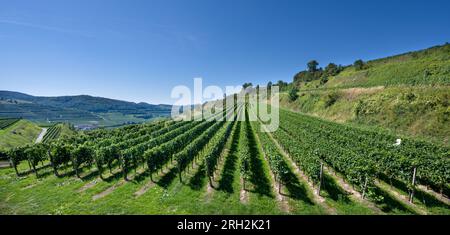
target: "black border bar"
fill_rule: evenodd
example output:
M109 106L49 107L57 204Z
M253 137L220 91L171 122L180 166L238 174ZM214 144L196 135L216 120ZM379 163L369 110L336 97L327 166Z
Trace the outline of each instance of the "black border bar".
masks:
M205 229L179 229L180 223L187 224L191 222L206 222L211 223L208 233L212 232L229 233L247 232L258 233L275 233L295 231L295 234L318 233L329 232L351 234L364 234L369 232L384 233L396 231L403 233L408 232L423 232L429 234L433 232L444 231L448 229L450 224L450 216L394 216L388 215L384 216L349 216L345 215L333 216L301 216L297 215L279 216L270 215L266 216L256 215L113 215L109 216L93 215L65 215L61 216L43 215L7 215L0 217L0 226L12 228L17 231L27 230L34 233L38 231L48 233L81 233L92 232L104 234L108 232L123 234L137 233L142 234L155 234L154 232L206 233ZM259 229L249 226L245 230L243 226L230 227L226 230L222 229L225 224L224 220L231 221L236 224L243 223L248 226L253 221L263 220L265 225ZM269 219L270 226L266 225Z

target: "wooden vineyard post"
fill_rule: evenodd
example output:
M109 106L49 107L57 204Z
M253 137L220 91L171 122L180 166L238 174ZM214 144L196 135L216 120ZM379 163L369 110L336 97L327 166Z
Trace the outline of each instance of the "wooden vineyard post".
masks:
M318 188L317 190L317 194L320 196L321 187L323 182L323 163L321 160L320 167L319 182Z
M19 177L19 173L17 169L17 166L14 162L12 158L8 159L10 160L10 164L14 169L17 177Z
M213 188L214 188L212 181L211 176L208 176L210 186Z
M367 175L365 178L364 188L363 186L362 198L364 199L365 198L365 194L367 189L368 179Z
M414 193L415 182L416 176L416 172L417 168L415 167L414 166L413 173L412 184L411 189L409 201L411 203L413 203Z
M152 174L153 176L153 171L150 169L149 168L149 173L151 182L155 182L153 181L153 177Z
M29 160L26 162L28 162L29 168L31 171L33 169Z
M179 163L178 166L179 179L180 183L184 182L182 180L182 176L181 163Z
M279 176L278 178L278 193L281 194L282 181L281 180Z

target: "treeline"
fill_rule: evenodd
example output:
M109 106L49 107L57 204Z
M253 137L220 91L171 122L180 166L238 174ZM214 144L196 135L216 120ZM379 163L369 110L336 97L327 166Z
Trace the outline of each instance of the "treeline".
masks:
M298 87L301 83L308 82L316 80L320 80L320 84L324 84L328 81L329 77L334 76L338 74L342 71L344 67L341 65L337 65L334 63L330 63L324 68L318 67L320 63L315 60L312 60L307 63L307 70L301 71L296 74L293 79L294 84Z
M272 86L278 86L280 92L287 91L289 92L289 96L292 101L298 98L297 92L301 85L313 81L320 80L320 85L324 85L329 81L330 77L336 76L346 68L352 66L354 67L356 71L367 69L369 67L367 63L360 59L358 59L351 65L346 66L340 65L333 63L329 63L325 68L319 67L319 63L317 60L313 60L309 61L306 65L307 69L301 71L294 75L292 83L284 82L283 80L279 80L275 83L269 81L266 86L269 88ZM242 85L244 89L248 88L253 86L253 83L247 82ZM258 84L257 88L260 86Z

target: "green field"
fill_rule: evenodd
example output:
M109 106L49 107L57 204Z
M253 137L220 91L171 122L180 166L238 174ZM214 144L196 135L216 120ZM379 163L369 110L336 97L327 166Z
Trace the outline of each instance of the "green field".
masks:
M180 122L168 120L107 130L97 130L81 134L70 142L60 140L49 145L50 152L40 150L40 145L25 149L25 154L37 171L35 176L30 169L26 159L13 154L20 177L16 176L13 168L0 170L0 213L5 214L450 214L450 207L446 199L422 187L425 185L437 192L443 187L443 193L448 195L448 172L440 172L449 164L444 155L449 149L413 139L407 139L400 153L393 149L384 147L396 137L388 134L324 121L281 109L281 127L274 133L259 132L262 123L258 121L206 122ZM411 164L415 161L425 161L428 165L419 165L413 205L407 201ZM378 155L373 153L389 153L403 156L402 163L386 155ZM242 107L235 110L247 117L248 111ZM425 151L433 151L420 157L410 153L421 153ZM319 175L320 161L325 164L323 173ZM63 153L66 148L71 157L67 159ZM361 183L361 177L367 181L364 187ZM49 160L54 162L55 170L49 164ZM316 194L321 181L320 194ZM391 171L387 166L395 166ZM444 176L440 180L435 175ZM28 156L27 149L32 150Z

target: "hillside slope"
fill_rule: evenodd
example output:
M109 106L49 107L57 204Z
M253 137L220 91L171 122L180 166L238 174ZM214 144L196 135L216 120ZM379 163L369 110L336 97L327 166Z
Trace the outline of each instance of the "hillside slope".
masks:
M363 69L358 69L353 65L346 66L336 75L328 77L328 81L324 84L319 80L298 84L300 89L306 90L309 89L318 89L363 87L384 86L391 86L406 85L410 86L425 85L450 85L450 44L446 44L441 46L437 46L426 49L369 61L366 62Z
M325 85L318 80L299 84L299 98L293 102L290 98L287 91L281 95L281 105L292 110L298 111L334 121L351 123L384 128L402 134L427 139L437 143L448 145L450 136L450 109L449 105L450 97L450 45L447 44L415 52L406 53L401 55L366 62L366 68L358 70L353 66L347 66L338 74L329 78Z
M42 129L34 123L23 119L4 129L0 130L0 149L8 149L13 147L20 146L33 143L38 136Z

